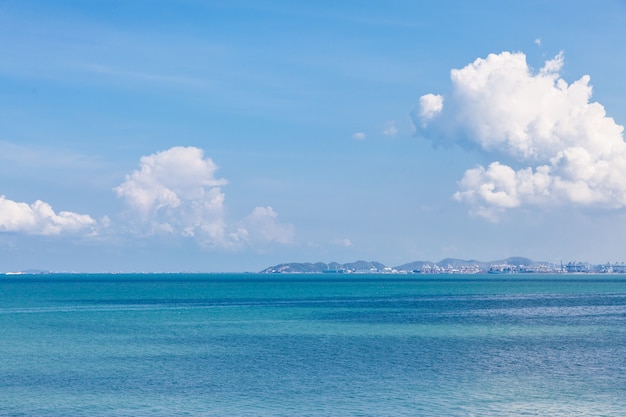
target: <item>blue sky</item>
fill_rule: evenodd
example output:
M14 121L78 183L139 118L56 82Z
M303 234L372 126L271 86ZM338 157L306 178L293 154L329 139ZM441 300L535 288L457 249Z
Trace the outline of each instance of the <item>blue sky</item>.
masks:
M626 261L626 148L622 126L626 123L626 54L626 3L621 1L437 2L396 1L388 2L190 1L0 1L0 272L36 268L65 271L255 271L280 262L377 260L389 265L448 257L494 260L517 255L545 261Z

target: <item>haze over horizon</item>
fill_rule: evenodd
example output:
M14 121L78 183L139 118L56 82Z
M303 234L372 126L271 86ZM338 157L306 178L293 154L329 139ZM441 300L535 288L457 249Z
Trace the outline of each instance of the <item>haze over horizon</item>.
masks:
M486 1L425 4L410 1L364 4L359 2L135 1L84 2L27 0L18 2L0 1L0 112L0 272L33 269L100 272L251 271L286 262L351 262L362 258L393 266L415 261L447 258L493 260L522 256L541 261L579 260L600 263L626 260L626 81L626 56L621 53L626 36L626 3L615 0L592 5L582 1L533 1L517 4Z

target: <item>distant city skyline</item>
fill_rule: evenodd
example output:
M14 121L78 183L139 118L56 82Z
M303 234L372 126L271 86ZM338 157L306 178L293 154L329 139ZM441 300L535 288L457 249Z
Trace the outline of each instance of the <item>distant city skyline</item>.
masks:
M584 259L595 265L626 258L626 81L626 57L621 52L626 36L626 3L617 0L594 3L562 0L516 3L443 1L433 4L403 0L391 3L283 2L110 1L105 3L29 0L0 3L0 110L4 116L0 128L0 272L30 269L93 272L255 271L282 262L377 260L391 266L422 259L502 259L518 254L546 261Z

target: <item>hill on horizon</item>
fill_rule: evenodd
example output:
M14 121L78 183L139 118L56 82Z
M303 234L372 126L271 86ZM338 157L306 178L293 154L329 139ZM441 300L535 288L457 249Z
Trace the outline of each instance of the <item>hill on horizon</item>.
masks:
M411 272L416 270L420 270L425 266L437 266L443 268L451 267L456 268L472 266L476 265L482 270L487 271L491 265L500 264L531 266L539 264L545 264L545 262L537 262L525 257L514 256L504 259L485 262L472 259L468 260L453 258L445 258L437 262L427 261L415 261L393 267L389 267L377 261L365 261L361 260L342 264L337 262L323 263L325 262L309 263L300 263L296 262L279 264L265 268L259 273L308 273L341 272L345 271L354 272L381 272L393 270Z

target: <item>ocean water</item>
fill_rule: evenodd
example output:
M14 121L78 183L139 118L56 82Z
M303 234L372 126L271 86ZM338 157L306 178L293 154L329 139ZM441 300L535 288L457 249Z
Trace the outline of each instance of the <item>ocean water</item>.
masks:
M0 416L622 416L626 415L626 277L619 275L524 275L497 276L361 275L289 275L226 274L58 275L0 277Z

